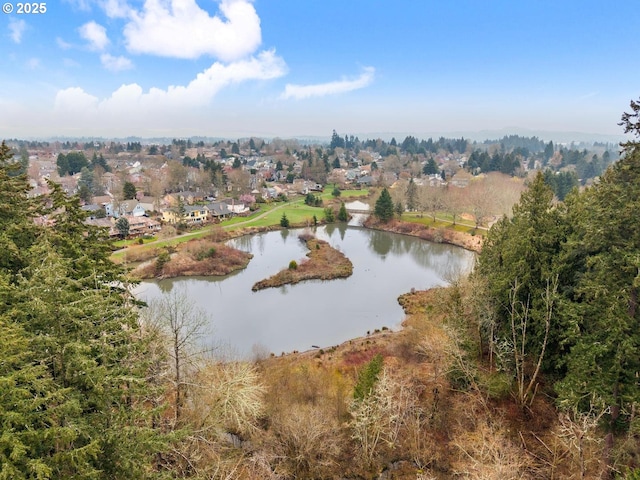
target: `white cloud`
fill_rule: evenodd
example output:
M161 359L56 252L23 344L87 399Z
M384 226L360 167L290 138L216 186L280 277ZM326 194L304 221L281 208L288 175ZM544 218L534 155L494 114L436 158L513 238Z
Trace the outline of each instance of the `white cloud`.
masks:
M73 8L78 10L85 11L90 11L90 0L65 0L65 3L67 3L71 4Z
M129 16L132 12L131 7L127 4L126 0L102 0L101 5L103 9L109 18L125 18Z
M96 109L98 102L98 98L88 94L79 87L72 87L58 92L56 96L54 105L56 110L64 113L69 112L76 112L87 111Z
M152 88L146 92L137 84L122 85L107 98L101 100L78 87L62 90L57 93L55 101L55 109L59 112L78 112L80 117L94 115L98 121L104 120L103 113L114 119L120 119L125 122L151 118L156 113L166 113L178 111L185 111L189 108L207 105L220 90L227 86L249 80L266 80L280 77L286 73L286 63L270 49L248 59L226 64L217 62L200 74L186 86L170 86L166 89Z
M124 34L127 48L131 53L150 54L161 56L192 59L205 55L210 55L224 61L233 61L244 57L255 51L261 43L260 20L250 0L222 0L219 7L222 18L218 16L211 16L197 5L196 0L145 0L142 12L130 11L130 20L124 28Z
M21 42L23 34L26 29L26 22L21 19L17 20L12 17L9 20L9 26L10 36L13 42L17 44Z
M59 47L64 50L66 50L72 47L72 44L69 43L65 41L60 37L56 37L56 42Z
M103 66L106 69L113 72L117 72L134 68L131 60L125 57L121 56L116 57L105 53L100 56L100 59Z
M102 26L93 21L83 24L79 29L79 33L81 37L89 42L90 46L93 50L101 51L109 44L109 40L107 36L105 27Z
M287 84L284 91L279 98L284 99L288 99L293 98L298 100L313 97L320 97L343 93L363 88L371 84L374 78L375 69L372 67L365 67L363 73L358 77L354 79L345 79L321 84L303 85Z

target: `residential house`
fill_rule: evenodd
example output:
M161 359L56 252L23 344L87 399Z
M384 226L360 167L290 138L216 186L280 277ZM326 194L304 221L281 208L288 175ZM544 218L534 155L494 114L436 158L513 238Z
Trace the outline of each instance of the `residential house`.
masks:
M241 202L237 202L232 199L226 201L227 206L230 212L235 215L241 215L249 213L250 210L248 206Z
M147 217L141 216L127 215L123 217L128 220L129 224L129 237L137 237L145 235L153 235L161 229L161 224L155 220L151 219ZM115 231L115 225L114 228Z
M119 218L121 216L131 216L140 217L146 215L146 209L136 200L125 200L127 201L115 202L111 202L105 206L105 210L107 214L107 216L111 216L115 218Z
M95 203L93 204L82 205L81 209L87 212L89 212L89 219L93 219L96 218L97 212L103 209L103 207Z
M371 186L373 182L373 177L369 175L365 175L357 179L356 182L358 185L365 186Z
M185 191L178 192L169 194L165 198L166 202L173 205L177 205L179 201L189 205L193 205L194 203L204 201L205 195L203 192Z
M233 212L230 210L228 205L224 202L213 202L207 205L209 210L209 214L212 219L220 220L231 216Z
M210 211L207 205L185 205L181 216L176 209L165 209L162 213L162 220L167 223L174 224L183 222L189 225L195 225L204 223L210 218Z
M141 196L138 200L140 205L148 212L158 211L160 210L159 199L149 196Z

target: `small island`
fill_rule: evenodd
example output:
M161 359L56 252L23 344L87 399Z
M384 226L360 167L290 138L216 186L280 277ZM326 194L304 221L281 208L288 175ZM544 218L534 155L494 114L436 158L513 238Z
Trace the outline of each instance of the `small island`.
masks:
M220 242L214 242L208 239L198 239L182 244L174 251L166 250L160 253L155 260L141 264L133 271L134 275L142 279L159 278L157 279L172 278L182 276L218 276L227 275L235 271L245 269L252 257L250 253L239 250Z
M256 291L272 287L278 287L287 284L294 284L301 281L314 279L327 280L339 278L347 278L353 274L353 263L341 252L330 246L328 242L320 240L309 234L299 235L301 241L305 242L310 251L306 254L308 258L299 263L294 260L290 263L288 268L264 280L257 282L251 289Z

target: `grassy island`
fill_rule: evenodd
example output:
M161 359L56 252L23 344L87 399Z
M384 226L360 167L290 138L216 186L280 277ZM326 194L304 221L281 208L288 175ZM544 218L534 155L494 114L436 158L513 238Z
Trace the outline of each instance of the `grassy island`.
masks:
M300 235L300 240L305 242L310 251L307 255L308 259L300 262L292 261L288 268L264 280L258 282L251 288L254 292L262 289L281 286L287 284L294 284L304 280L318 279L325 280L350 277L353 271L353 266L350 260L341 252L332 247L325 241L317 239L310 235Z
M182 276L217 276L226 275L238 270L245 269L253 255L249 253L235 249L223 243L215 242L208 239L198 239L170 248L166 248L156 256L155 260L148 261L138 266L133 272L135 276L142 279L159 278L172 278Z

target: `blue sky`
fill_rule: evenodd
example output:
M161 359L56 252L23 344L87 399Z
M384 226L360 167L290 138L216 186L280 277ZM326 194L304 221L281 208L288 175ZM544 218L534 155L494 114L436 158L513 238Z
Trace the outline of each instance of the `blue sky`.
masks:
M425 135L492 130L567 131L617 135L623 133L617 123L631 100L640 98L640 36L636 33L640 12L637 0L602 1L580 0L485 0L346 0L54 0L46 2L46 13L17 14L17 2L10 0L14 12L0 16L0 134L4 137L93 136L175 136L248 137L330 136L332 130L361 136L389 133Z

